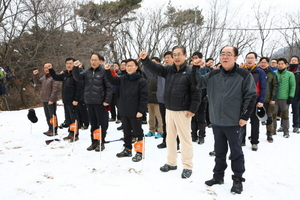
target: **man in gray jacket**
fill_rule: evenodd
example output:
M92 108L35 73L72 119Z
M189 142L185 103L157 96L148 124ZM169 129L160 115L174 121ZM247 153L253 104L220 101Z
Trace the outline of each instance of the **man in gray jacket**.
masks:
M228 149L228 143L231 151L231 167L234 174L232 177L233 181L231 192L240 194L243 189L242 182L246 181L242 176L245 170L244 161L244 157L241 145L241 141L243 133L242 128L247 122L256 103L256 90L254 80L252 76L248 71L238 68L237 64L235 63L238 57L238 49L231 46L226 46L221 49L220 54L221 68L204 75L200 75L199 70L199 66L204 69L203 62L199 59L195 60L192 74L194 74L197 82L197 88L200 89L207 88L208 99L210 103L209 113L214 135L215 143L214 148L216 153L215 166L213 170L214 174L212 179L205 182L206 185L211 186L215 184L224 184L224 172L227 167L226 156Z

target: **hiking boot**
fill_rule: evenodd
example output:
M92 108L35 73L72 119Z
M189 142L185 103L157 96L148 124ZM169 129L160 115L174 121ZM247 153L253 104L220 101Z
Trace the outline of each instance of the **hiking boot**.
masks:
M163 134L162 133L158 133L155 135L155 139L163 138Z
M269 143L273 143L273 139L272 136L267 136L267 140Z
M233 181L233 185L231 189L231 193L240 194L241 194L242 190L243 192L243 188L242 181L238 178L234 178Z
M49 130L45 132L42 133L45 135L49 134L51 131Z
M100 145L98 144L95 149L96 152L100 152ZM104 143L101 143L101 150L102 152L105 148L105 147Z
M283 132L283 128L281 127L276 131L279 132Z
M252 144L252 151L257 151L258 149L258 145L256 144Z
M132 155L132 150L126 147L125 147L122 152L116 154L117 157L131 157Z
M299 130L299 128L295 127L293 129L294 134L295 132L296 134Z
M73 138L73 133L68 133L70 134L62 139L64 140L69 140Z
M118 120L114 123L118 124L122 121L120 120Z
M94 142L86 149L89 151L95 150L98 144L95 142Z
M142 153L138 152L136 154L132 159L133 162L138 162L142 160Z
M204 143L205 141L204 142L204 137L199 137L198 145L199 143L200 145Z
M198 137L196 136L192 136L192 142L197 142Z
M112 122L116 120L113 118L111 118L107 121Z
M192 170L187 169L183 169L183 171L181 175L182 178L185 179L190 177L192 173Z
M212 152L209 152L210 157L211 156L215 156L216 155L215 151L210 151Z
M289 133L287 132L285 132L283 136L283 137L288 138L290 137Z
M157 145L157 148L160 149L166 148L166 143L162 142L161 144Z
M57 133L54 133L50 131L44 135L51 137L57 135Z
M145 134L145 137L150 137L155 136L155 133L151 132L147 132L149 133Z
M211 186L217 184L224 184L224 179L216 179L212 178L212 179L205 181L205 184L209 186Z
M177 166L173 166L166 164L164 166L160 167L160 170L163 172L168 172L170 170L176 170L177 168Z
M123 130L123 126L122 125L119 127L117 127L117 130Z

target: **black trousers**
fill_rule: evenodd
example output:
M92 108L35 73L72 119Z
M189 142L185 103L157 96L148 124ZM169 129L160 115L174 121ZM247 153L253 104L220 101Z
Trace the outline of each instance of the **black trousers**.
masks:
M88 111L91 127L90 132L91 130L91 140L93 144L99 140L95 140L93 136L93 131L97 129L101 126L101 134L102 142L106 141L105 140L106 134L108 127L108 112L106 111L106 107L101 104L87 104Z
M166 109L165 104L161 103L159 103L159 107L162 118L163 126L163 143L167 144L166 143L167 132L166 129L166 119L165 121ZM180 141L179 143L179 138L177 135L177 143L179 146Z
M43 102L44 114L45 112L46 120L48 125L48 129L49 131L57 133L57 128L59 127L55 127L53 131L53 124L50 123L50 119L54 117L52 116L55 115L56 117L56 112L57 106L55 101L53 104L49 105L48 102Z
M244 160L244 156L241 145L241 142L244 129L239 126L223 127L216 126L212 126L213 130L215 143L214 147L216 155L215 160L215 166L213 170L214 174L213 177L216 179L224 179L224 173L227 167L226 158L228 148L228 144L231 152L230 156L231 162L231 167L234 174L233 176L239 178L243 180L242 176L245 171Z
M206 112L207 102L204 102L202 101L194 117L192 117L191 125L192 133L191 132L192 137L197 137L197 136L201 137L205 137L206 119Z
M132 149L132 130L133 132L133 136L138 138L138 141L143 140L144 134L142 127L142 118L130 117L122 116L122 121L124 136L124 146L130 149Z
M67 121L69 125L73 123L75 123L76 118L78 121L78 117L77 112L78 107L73 105L72 102L64 102L64 107L65 111L66 121ZM70 128L67 130L71 133L75 133L74 132L70 130ZM79 129L79 122L78 124L78 131ZM78 133L79 135L79 130Z
M79 124L82 125L88 126L89 124L89 119L87 109L86 103L85 105L84 101L79 101L78 104L78 112Z
M120 120L120 117L116 110L117 107L118 109L117 102L117 97L116 93L113 93L112 98L110 104L110 110L111 118L114 119Z
M259 120L256 115L256 110L253 110L253 111L250 117L251 131L251 144L257 144L259 143L258 138L259 140L259 127L260 125ZM246 139L246 125L242 128L244 128L244 132L243 136L242 143L245 143ZM256 109L255 107L254 109Z

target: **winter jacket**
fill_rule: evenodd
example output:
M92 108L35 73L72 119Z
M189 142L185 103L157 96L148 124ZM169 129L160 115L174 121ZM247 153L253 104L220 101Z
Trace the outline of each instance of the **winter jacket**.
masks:
M249 69L248 66L243 67L250 72L252 74L255 81L256 88L257 94L257 102L263 103L265 102L266 92L266 79L265 72L260 68L255 65Z
M175 65L164 66L157 64L153 62L148 58L142 59L142 63L144 67L154 74L165 78L165 89L164 98L166 109L174 111L183 111L187 110L195 114L200 104L200 92L191 81L191 71L192 71L191 67L187 66L186 63L181 66L178 72Z
M119 112L121 116L134 117L136 117L137 112L144 113L145 113L147 108L148 94L148 88L147 81L143 78L139 72L135 72L137 73L133 75L128 75L128 74L120 76L121 77L113 77L110 72L110 70L106 70L105 72L108 80L112 85L116 85L119 89L119 93L118 112Z
M80 101L81 95L83 88L82 82L76 81L75 80L73 76L72 71L65 70L64 73L60 74L56 74L53 68L51 69L49 69L50 74L52 78L56 81L62 81L62 99L64 103L71 103L74 101Z
M192 74L197 77L195 77L197 81L197 88L200 89L207 88L208 99L209 103L209 116L212 124L220 126L238 126L240 119L248 120L256 104L256 89L254 79L252 75L247 71L243 69L237 67L236 63L235 65L230 71L226 72L225 71L222 66L218 69L216 69L205 75L200 75L199 70L199 66L193 66L193 70Z
M157 79L157 87L156 96L158 103L160 103L165 104L164 100L165 84L165 78L155 75L145 68L143 68L145 74L148 78Z
M271 101L276 101L278 96L279 90L279 84L278 79L275 73L272 69L273 68L269 67L264 70L263 70L266 74L267 81L266 86L266 94L265 103L269 103Z
M275 72L278 78L279 84L279 91L277 99L284 99L293 98L295 94L296 83L294 74L286 69L284 69L281 74L279 70Z
M75 66L74 68L73 66L73 75L76 81L85 81L84 96L84 100L86 104L103 104L104 102L109 104L111 100L112 96L112 91L110 83L107 80L105 76L105 69L101 66L95 69L91 67L84 71L80 73L79 72L79 68Z
M58 92L59 82L53 80L53 78L49 75L51 74L47 74L39 78L39 76L38 75L34 75L33 78L34 83L36 84L40 84L42 85L41 92L41 101L43 102L47 102L51 101L52 102L56 102L57 100Z

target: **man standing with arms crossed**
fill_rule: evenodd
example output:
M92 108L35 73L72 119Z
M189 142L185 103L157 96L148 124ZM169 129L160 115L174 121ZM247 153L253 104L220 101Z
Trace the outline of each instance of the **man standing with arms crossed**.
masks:
M199 71L199 67L204 68L204 62L200 59L195 60L192 73L195 77L197 81L197 88L200 89L207 88L208 99L210 103L209 112L215 140L214 148L216 154L213 178L205 182L206 185L210 186L224 183L224 172L227 167L226 156L228 149L228 143L231 151L231 167L234 174L232 175L233 183L231 190L232 193L240 194L243 190L242 182L244 182L243 174L245 171L244 160L244 156L241 145L243 131L242 127L246 125L253 109L256 103L256 90L254 80L251 74L246 70L238 68L237 64L235 63L238 58L238 49L231 46L224 46L220 52L220 57L221 67L205 75L200 75Z

